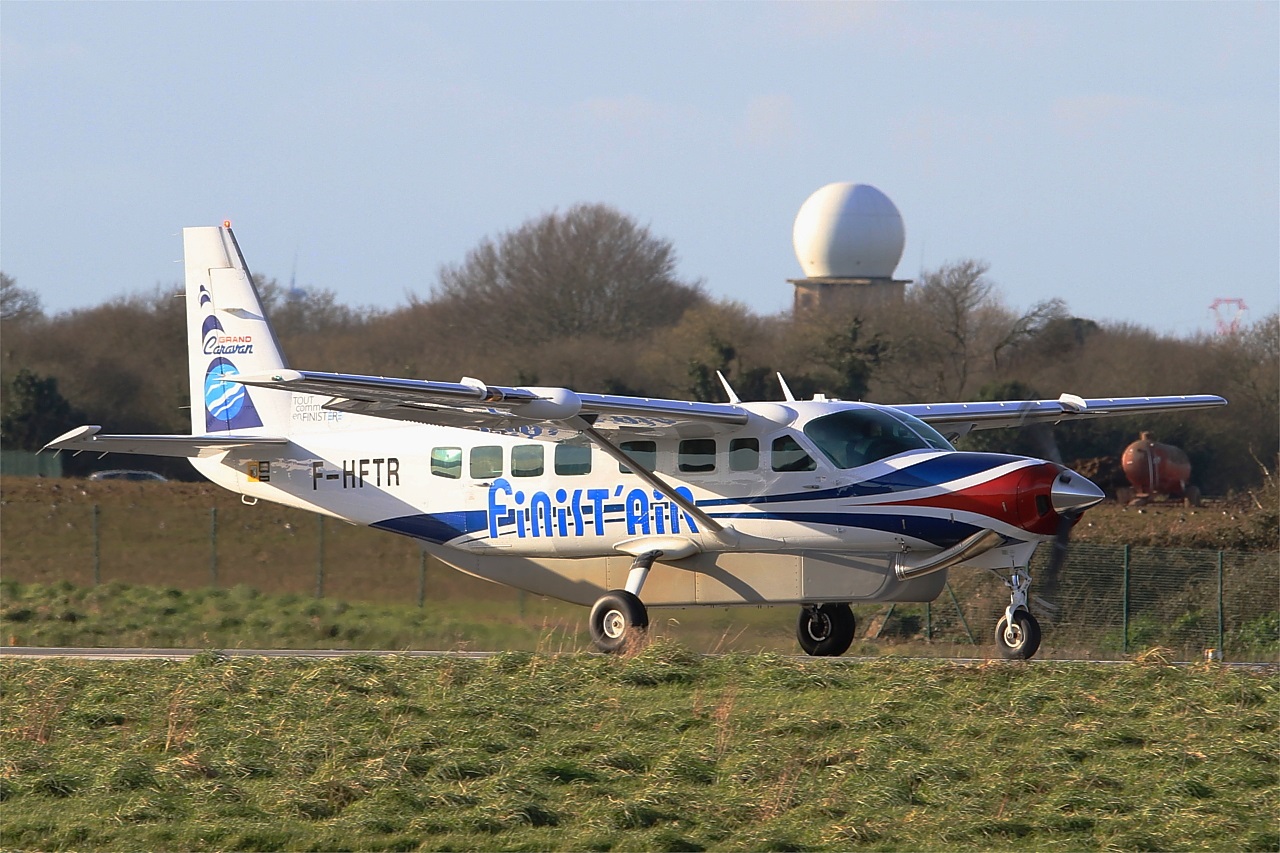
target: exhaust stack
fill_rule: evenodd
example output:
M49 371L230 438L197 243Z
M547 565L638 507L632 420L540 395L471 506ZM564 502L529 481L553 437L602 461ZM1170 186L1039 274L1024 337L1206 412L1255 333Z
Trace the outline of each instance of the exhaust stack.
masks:
M909 554L899 554L895 562L894 570L896 576L901 582L943 570L977 556L998 546L1003 542L1004 537L993 530L987 529L976 533L949 548L920 560L912 560Z

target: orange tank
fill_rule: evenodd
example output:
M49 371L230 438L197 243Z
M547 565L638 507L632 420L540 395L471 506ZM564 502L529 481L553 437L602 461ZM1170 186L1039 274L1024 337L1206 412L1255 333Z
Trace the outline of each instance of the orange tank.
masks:
M1160 493L1175 497L1189 496L1191 467L1187 455L1180 449L1171 445L1156 442L1151 432L1142 432L1139 440L1129 445L1124 451L1121 462L1126 478L1140 497Z

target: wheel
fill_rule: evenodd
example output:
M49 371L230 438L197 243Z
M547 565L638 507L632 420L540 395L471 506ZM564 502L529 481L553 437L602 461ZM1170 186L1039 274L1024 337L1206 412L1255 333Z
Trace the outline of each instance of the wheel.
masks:
M1035 617L1025 610L1015 610L1012 627L1008 624L1008 620L1004 617L999 620L995 633L996 641L1002 657L1013 660L1028 660L1036 653L1041 641L1041 629Z
M644 633L649 623L647 609L637 596L625 590L611 590L599 599L592 608L590 619L590 630L594 644L602 651L611 653L621 650L628 642L633 631Z
M852 643L856 627L855 618L848 603L835 603L812 607L805 607L800 614L797 627L797 638L805 653L815 656L839 656L848 650Z

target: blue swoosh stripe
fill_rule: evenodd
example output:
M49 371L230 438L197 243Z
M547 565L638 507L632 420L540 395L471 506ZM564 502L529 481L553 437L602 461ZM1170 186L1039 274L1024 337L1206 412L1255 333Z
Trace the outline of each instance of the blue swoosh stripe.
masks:
M903 516L861 513L780 513L754 514L716 513L715 518L784 521L793 523L878 530L929 542L941 547L947 547L960 541L981 529L977 526L947 519L924 516ZM483 509L432 514L409 515L376 522L369 526L436 543L442 544L464 535L487 530L487 513Z
M877 478L830 489L732 498L721 498L697 501L699 507L717 507L737 505L753 505L885 495L931 487L935 487L1013 462L1021 461L1025 457L1003 454L958 452L929 459L915 465L889 472Z
M978 453L963 453L959 452L931 458L919 464L896 470L875 479L856 484L854 488L865 490L859 494L873 494L897 492L936 486L975 475L1009 463L1020 461L1025 457L1002 454Z
M825 490L696 501L698 508L760 505L833 499L900 492L934 486L973 475L1024 458L1005 454L955 453L933 458L916 465L890 472L876 479ZM977 532L980 528L973 525L927 516L829 512L783 512L757 513L720 512L710 514L719 519L773 520L819 525L853 527L898 533L945 547ZM376 522L370 526L441 544L488 528L487 510L469 510L404 516Z
M861 513L780 513L746 514L715 513L713 517L720 519L738 518L756 520L764 519L806 524L867 529L897 534L929 542L940 547L948 547L985 528L970 524L932 516L907 516Z
M429 514L408 515L372 523L371 527L401 534L435 543L444 543L461 536L481 530L488 530L487 510L472 510Z

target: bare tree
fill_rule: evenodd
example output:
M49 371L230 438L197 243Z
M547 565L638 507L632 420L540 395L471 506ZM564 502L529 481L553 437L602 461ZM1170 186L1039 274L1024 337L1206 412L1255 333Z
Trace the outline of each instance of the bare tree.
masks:
M885 367L877 375L885 390L905 400L952 400L974 395L978 387L1000 376L1007 355L1042 333L1047 326L1066 317L1065 303L1057 299L1039 303L1021 315L1006 308L993 282L987 277L988 263L967 258L925 273L919 283L910 289L900 311L885 317L886 337L893 342L883 359Z
M0 271L0 320L20 323L43 318L43 313L39 296L34 292L18 286L14 278Z
M676 277L677 257L671 242L654 237L648 230L609 206L582 203L563 213L546 214L473 249L461 265L443 267L435 294L439 305L472 340L497 340L507 345L540 343L559 338L593 336L629 340L677 321L687 308L706 301L700 283L683 282Z

